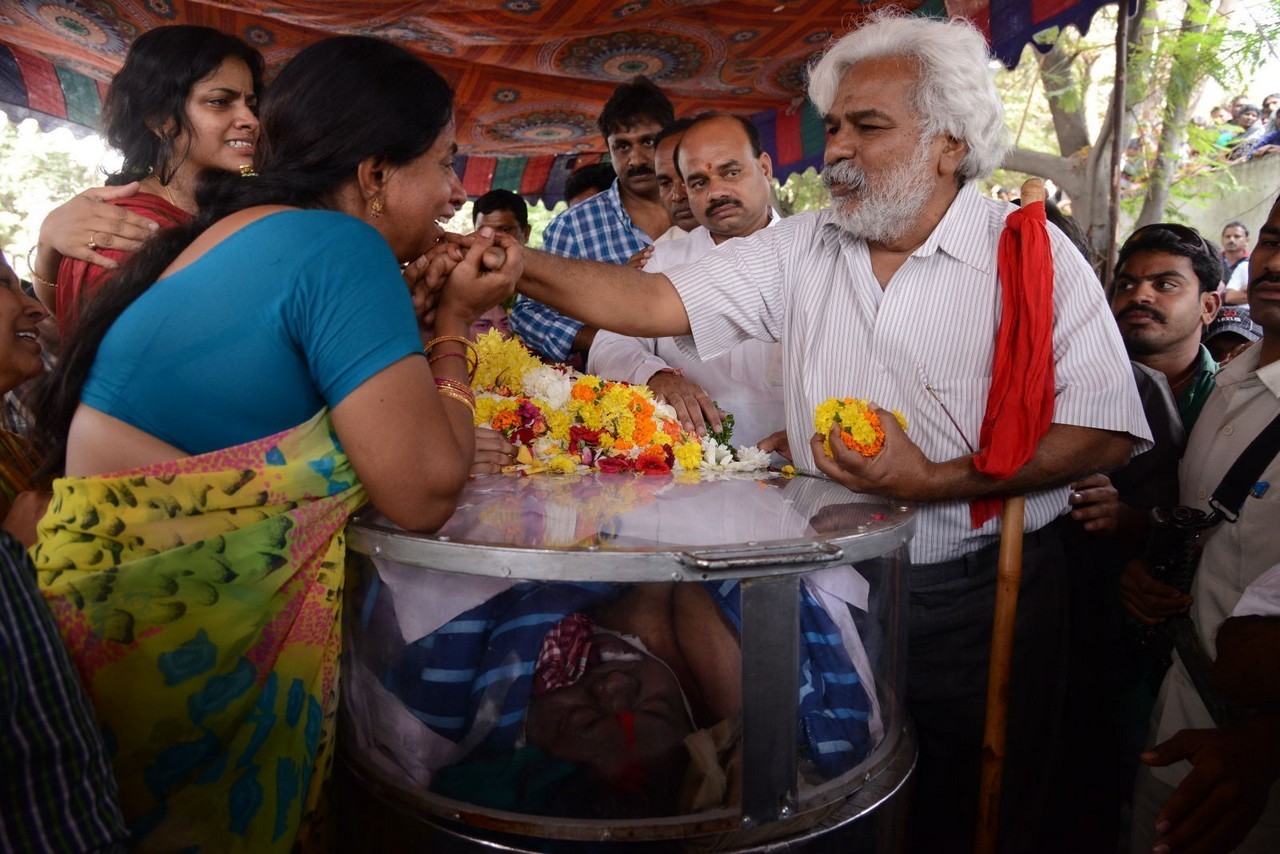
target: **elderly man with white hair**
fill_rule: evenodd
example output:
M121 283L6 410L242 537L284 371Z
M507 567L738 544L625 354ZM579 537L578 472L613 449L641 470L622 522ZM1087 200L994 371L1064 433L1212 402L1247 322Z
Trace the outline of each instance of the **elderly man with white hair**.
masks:
M709 360L748 338L783 342L788 439L798 469L826 475L855 491L920 502L911 554L907 708L916 721L922 747L911 819L912 849L931 852L969 849L975 815L1000 520L972 526L969 503L977 497L1027 494L1022 582L1012 680L1001 845L1007 851L1036 850L1044 812L1045 792L1064 692L1066 565L1055 521L1068 513L1069 484L1082 475L1117 467L1151 441L1124 350L1096 277L1064 235L1049 227L1054 263L1052 344L1055 392L1052 422L1029 461L1006 480L987 475L974 464L991 378L1002 302L996 251L1010 205L983 197L976 183L1000 165L1008 135L982 36L967 23L878 15L834 44L811 71L810 95L828 129L824 174L834 202L827 210L798 215L659 275L528 253L521 291L602 327L633 336L690 336L700 356ZM864 397L905 413L907 433L886 417L887 442L879 455L867 460L833 442L834 458L826 458L812 428L814 407L832 395Z

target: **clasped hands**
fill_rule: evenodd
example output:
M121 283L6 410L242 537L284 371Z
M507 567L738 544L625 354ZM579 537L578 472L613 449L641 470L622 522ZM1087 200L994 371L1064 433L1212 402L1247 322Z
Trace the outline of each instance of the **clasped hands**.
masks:
M428 332L434 328L436 315L442 305L448 305L470 321L510 296L523 271L523 258L520 245L513 237L489 228L483 228L473 234L461 235L447 233L433 246L405 267L403 274L411 295L420 327Z

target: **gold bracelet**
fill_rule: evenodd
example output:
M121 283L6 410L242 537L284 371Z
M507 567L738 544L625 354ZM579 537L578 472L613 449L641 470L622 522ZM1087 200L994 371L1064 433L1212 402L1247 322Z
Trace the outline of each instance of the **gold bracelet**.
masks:
M451 389L446 388L442 388L438 390L442 396L450 398L466 406L474 415L475 409L475 405L472 400Z
M450 389L469 398L474 402L474 392L467 384L444 377L436 377L434 380L438 390Z
M30 276L34 284L51 289L56 289L58 285L56 281L48 281L40 277L36 271L35 266L32 260L32 255L37 252L38 244L32 246L29 250L26 256L26 260Z
M455 342L460 344L466 348L470 353L473 359L478 363L478 352L474 344L467 339L460 336L441 336L431 340L425 345L424 350L429 355L431 350L439 344L446 342Z
M468 380L473 379L476 371L477 365L465 352L460 353L456 352L448 352L434 356L429 356L428 360L429 364L433 365L437 362L452 357L457 357L463 359L468 369Z

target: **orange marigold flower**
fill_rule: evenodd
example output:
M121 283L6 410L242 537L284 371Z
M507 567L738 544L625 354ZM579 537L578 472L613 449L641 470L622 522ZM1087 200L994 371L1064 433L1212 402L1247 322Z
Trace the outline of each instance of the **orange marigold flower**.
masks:
M632 440L637 445L648 445L656 431L655 425L651 419L645 419L643 420L638 420L632 433Z
M518 428L521 422L520 417L515 411L509 410L505 410L495 414L492 420L492 426L495 431L503 431Z

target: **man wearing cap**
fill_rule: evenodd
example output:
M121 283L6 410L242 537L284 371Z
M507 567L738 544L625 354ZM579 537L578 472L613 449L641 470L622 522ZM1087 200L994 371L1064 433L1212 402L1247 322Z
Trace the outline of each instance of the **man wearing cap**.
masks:
M1262 328L1251 320L1250 308L1246 305L1240 306L1224 305L1215 319L1207 328L1202 342L1220 369L1246 349L1250 345L1262 337Z

